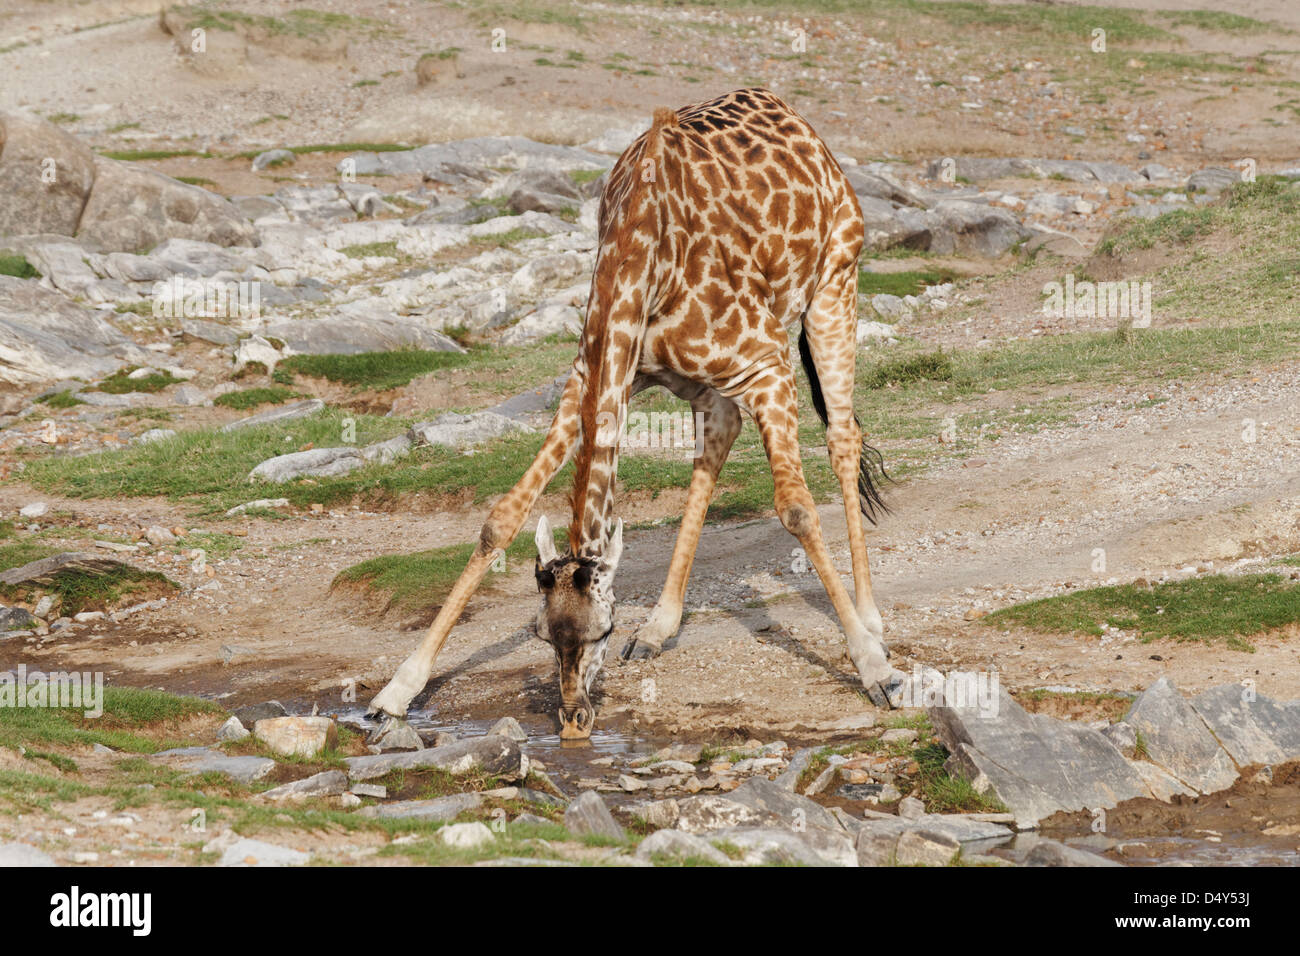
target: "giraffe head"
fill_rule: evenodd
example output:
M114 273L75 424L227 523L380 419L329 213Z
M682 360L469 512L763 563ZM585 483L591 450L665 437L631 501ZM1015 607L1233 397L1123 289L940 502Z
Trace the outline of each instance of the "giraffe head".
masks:
M548 520L544 516L539 519L536 536L538 554L535 573L542 601L537 624L537 635L552 646L556 657L562 703L559 712L562 739L585 739L591 735L595 713L589 696L594 681L603 663L614 622L613 578L622 552L622 521L618 521L599 554L593 557L557 552Z

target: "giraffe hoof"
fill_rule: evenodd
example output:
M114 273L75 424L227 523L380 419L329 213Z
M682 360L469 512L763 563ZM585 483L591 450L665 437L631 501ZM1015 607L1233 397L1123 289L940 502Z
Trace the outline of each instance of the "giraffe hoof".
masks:
M874 705L882 709L897 709L903 705L903 695L904 675L900 672L894 671L884 680L872 683L865 688L867 695Z
M661 648L648 643L642 640L634 639L624 645L621 655L623 660L647 660L657 657L661 652Z

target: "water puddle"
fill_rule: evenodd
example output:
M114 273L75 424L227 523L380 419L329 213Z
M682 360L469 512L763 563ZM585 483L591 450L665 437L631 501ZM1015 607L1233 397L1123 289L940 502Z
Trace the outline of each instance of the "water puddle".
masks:
M550 724L520 722L521 726L530 738L520 746L531 760L540 761L557 784L571 794L577 789L576 780L598 778L610 773L609 763L595 763L610 758L620 764L651 754L676 740L660 739L607 727L598 728L587 741L562 741ZM475 720L446 723L432 710L411 710L406 721L429 743L437 733L448 733L460 738L483 737L496 721ZM365 708L358 707L337 711L335 719L367 735L380 725L375 720L366 716Z

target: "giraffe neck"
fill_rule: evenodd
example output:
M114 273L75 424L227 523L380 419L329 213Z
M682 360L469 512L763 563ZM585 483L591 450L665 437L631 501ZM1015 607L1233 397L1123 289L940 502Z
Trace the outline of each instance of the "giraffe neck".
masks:
M584 328L580 364L585 388L581 404L581 443L576 453L572 520L569 530L571 552L589 556L601 553L611 527L614 487L627 402L640 358L641 348L657 282L656 273L663 266L661 190L656 188L661 172L665 134L679 135L678 118L674 110L656 110L652 126L640 141L640 150L620 161L621 175L612 176L602 198L600 244Z

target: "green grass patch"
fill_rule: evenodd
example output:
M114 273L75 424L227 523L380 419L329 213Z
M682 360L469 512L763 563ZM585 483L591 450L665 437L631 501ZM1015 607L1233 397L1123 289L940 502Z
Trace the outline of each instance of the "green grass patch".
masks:
M1261 176L1254 183L1236 182L1215 204L1172 211L1149 221L1138 222L1098 246L1098 256L1123 256L1132 252L1155 248L1166 250L1173 260L1149 274L1155 288L1166 290L1153 304L1156 315L1178 313L1233 322L1252 319L1273 321L1278 316L1295 316L1295 288L1300 276L1300 183L1274 176Z
M122 603L124 599L144 592L171 591L177 589L176 585L160 573L123 566L99 574L74 570L64 571L55 576L50 585L0 585L0 597L7 602L32 601L37 594L47 594L55 597L59 614L69 616L92 610L108 610Z
M37 401L46 405L51 408L64 409L74 407L78 405L87 404L69 390L65 390L39 398Z
M23 256L15 254L0 254L0 274L24 279L31 278L40 278L41 274Z
M40 746L89 746L95 743L133 753L151 753L172 747L188 746L191 742L168 738L178 723L195 716L221 713L221 708L205 700L145 689L105 687L103 691L103 714L98 717L85 717L85 708L23 707L0 707L0 745L12 748Z
M1160 638L1202 641L1225 640L1234 650L1254 650L1243 638L1300 621L1300 585L1276 574L1254 574L1238 576L1212 575L1151 585L1131 584L1095 588L1019 604L991 613L981 620L989 626L1023 626L1034 630L1102 635L1102 626L1137 631L1144 643Z
M913 755L920 767L920 791L928 813L992 812L997 813L1007 812L1007 808L996 797L980 794L966 779L951 775L942 767L950 754L939 742L931 742L915 748Z
M941 351L931 352L885 360L867 368L858 378L859 384L871 389L879 389L909 383L951 381L954 376L954 365L950 356Z
M362 259L370 257L381 257L400 258L396 240L377 242L347 246L338 250L352 259Z
M265 404L281 404L291 399L299 397L299 393L283 386L274 385L272 386L251 388L223 394L213 400L213 405L238 410L249 410Z
M385 555L364 561L343 570L334 579L331 589L346 584L360 587L370 593L385 596L385 610L416 611L436 606L442 602L474 552L476 544L466 543L402 555ZM498 570L503 572L532 565L536 552L535 540L532 534L520 534L505 552L504 558ZM562 550L567 544L567 529L559 528L554 531L556 546ZM488 582L490 585L493 572L489 572Z
M6 571L60 553L61 549L40 543L31 539L19 540L12 540L13 527L11 523L7 527L6 542L0 546L0 571Z
M943 284L954 278L955 274L946 270L927 270L884 273L870 272L864 270L859 272L857 288L858 292L866 295L887 294L903 297L909 295L918 295L930 286Z
M174 376L169 372L153 372L145 376L132 379L129 374L137 369L136 365L122 370L101 381L96 387L99 391L112 394L119 394L139 392L144 393L155 393L169 386L185 381Z
M418 376L441 370L462 367L471 363L470 356L464 353L409 349L385 352L373 352L348 355L298 355L287 358L277 365L277 371L283 370L287 374L322 378L359 389L387 390L405 385Z
M105 151L101 153L104 157L115 160L132 162L143 161L161 160L179 157L213 158L210 152L187 149L153 149L151 150L115 150Z

